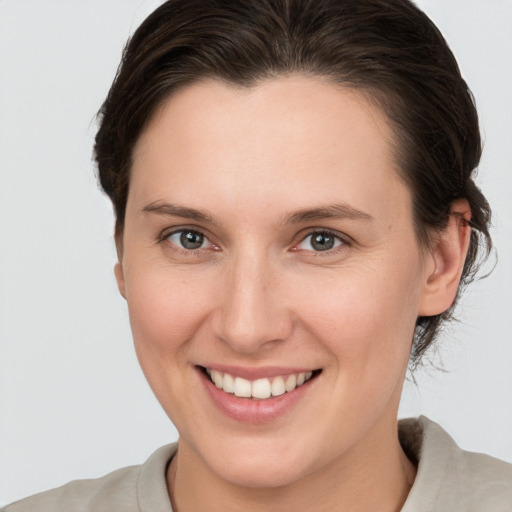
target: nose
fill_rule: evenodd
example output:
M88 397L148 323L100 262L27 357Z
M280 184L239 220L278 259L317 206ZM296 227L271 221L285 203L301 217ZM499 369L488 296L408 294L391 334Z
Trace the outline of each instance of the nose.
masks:
M214 319L214 332L216 336L238 353L252 355L269 348L284 340L291 334L293 327L292 315L288 307L288 299L281 272L269 260L264 254L258 256L253 252L248 254L237 256L225 271L221 290L219 290L219 306L215 312Z

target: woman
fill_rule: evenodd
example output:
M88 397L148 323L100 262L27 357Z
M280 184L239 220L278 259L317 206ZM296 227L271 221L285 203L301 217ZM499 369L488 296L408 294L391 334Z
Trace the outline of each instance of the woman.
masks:
M301 507L322 510L510 510L512 469L497 460L460 451L439 427L425 419L395 424L406 368L417 364L450 314L461 286L472 278L481 249L490 248L488 204L471 177L481 155L476 109L449 49L431 22L408 1L311 1L249 2L167 2L145 21L128 44L121 68L102 109L95 150L100 180L116 211L117 283L128 304L137 355L150 386L180 433L179 445L161 449L140 468L127 468L96 481L81 481L13 505L6 510L222 510L291 510Z

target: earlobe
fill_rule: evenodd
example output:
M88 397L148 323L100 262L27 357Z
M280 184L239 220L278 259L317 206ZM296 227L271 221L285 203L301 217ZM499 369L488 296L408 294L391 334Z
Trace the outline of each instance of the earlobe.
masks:
M118 287L120 293L126 300L125 286L124 271L121 263L117 262L114 267L114 272Z
M450 219L446 228L435 235L431 242L431 246L428 251L427 257L429 260L426 273L423 294L420 306L419 316L431 316L439 314L450 308L454 301L456 296L471 237L471 228L469 224L471 217L470 207L466 199L459 199L452 204Z

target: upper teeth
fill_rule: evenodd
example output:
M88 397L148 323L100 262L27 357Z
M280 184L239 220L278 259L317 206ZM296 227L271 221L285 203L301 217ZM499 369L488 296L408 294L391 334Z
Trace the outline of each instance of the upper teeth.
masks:
M231 374L207 368L206 370L217 387L228 393L232 393L239 397L251 397L261 399L265 399L271 396L278 396L291 391L300 386L312 377L311 371L283 376L277 376L271 379L266 378L262 378L252 381L239 377L232 376Z

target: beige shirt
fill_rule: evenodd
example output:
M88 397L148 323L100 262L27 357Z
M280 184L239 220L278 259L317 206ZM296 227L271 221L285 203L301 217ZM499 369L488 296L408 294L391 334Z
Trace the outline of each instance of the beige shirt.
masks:
M401 512L512 512L512 465L482 454L471 453L461 450L440 426L424 417L399 421L399 434L402 445L410 457L418 461L418 472L410 493ZM143 465L123 468L98 479L73 481L59 488L32 496L7 506L0 512L172 512L165 479L166 469L177 448L176 443L158 449Z

